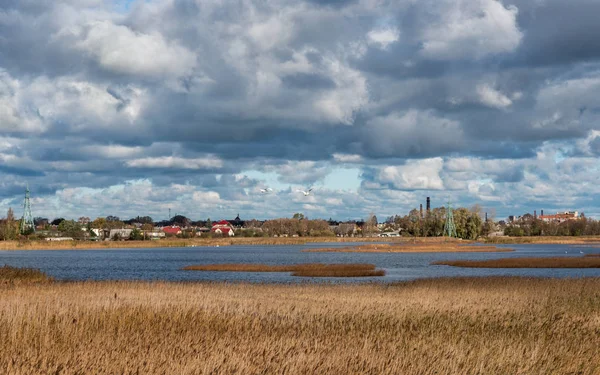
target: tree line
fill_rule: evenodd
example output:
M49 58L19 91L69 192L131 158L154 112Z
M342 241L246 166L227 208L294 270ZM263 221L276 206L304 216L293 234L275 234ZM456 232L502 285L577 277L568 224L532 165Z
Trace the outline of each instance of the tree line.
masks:
M530 214L525 214L517 221L510 223L502 223L504 228L504 234L510 236L589 236L600 235L600 221L583 216L575 220L567 220L561 223L555 222L546 222Z

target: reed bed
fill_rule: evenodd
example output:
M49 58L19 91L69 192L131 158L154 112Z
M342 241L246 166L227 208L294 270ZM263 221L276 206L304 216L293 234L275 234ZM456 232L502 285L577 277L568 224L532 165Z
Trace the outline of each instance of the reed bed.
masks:
M377 269L375 265L369 264L332 264L311 263L307 264L283 265L249 264L211 264L186 266L182 270L197 271L216 271L239 272L291 272L292 276L311 277L358 277L381 276L385 276L385 271Z
M558 280L518 278L465 278L425 280L389 285L368 284L358 285L267 285L204 283L79 282L26 285L15 287L0 287L0 373L11 374L283 374L600 374L600 278Z
M485 237L484 242L492 244L568 244L596 244L600 245L600 236L525 236L521 237L499 236L494 237Z
M508 258L488 260L467 260L441 261L433 262L434 265L445 265L457 267L480 268L600 268L600 257L596 256L586 256L584 257L543 257L535 258L531 257L523 258Z
M410 242L402 243L378 244L369 244L345 247L337 248L329 248L303 249L302 252L338 252L361 253L410 253L433 252L509 252L515 250L508 248L500 248L495 246L477 245L470 245L455 241L441 242L420 242L414 243Z
M51 282L53 279L49 277L44 273L37 269L29 268L19 268L6 265L0 268L0 285L12 284L41 283Z
M245 245L299 245L318 242L327 243L362 242L373 242L397 241L401 239L385 238L317 237L235 237L231 238L216 238L170 239L138 241L35 241L0 241L0 250L84 250L107 249L136 248L181 247L191 247Z

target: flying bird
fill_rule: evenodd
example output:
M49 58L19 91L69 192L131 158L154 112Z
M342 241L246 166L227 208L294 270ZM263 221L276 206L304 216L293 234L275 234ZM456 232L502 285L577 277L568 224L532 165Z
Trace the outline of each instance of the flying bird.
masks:
M304 196L309 196L311 193L313 189L312 187L306 190L306 191L298 189L297 188L297 192L300 192L304 194Z
M260 191L262 194L267 194L273 191L274 190L268 187L266 188L261 188Z

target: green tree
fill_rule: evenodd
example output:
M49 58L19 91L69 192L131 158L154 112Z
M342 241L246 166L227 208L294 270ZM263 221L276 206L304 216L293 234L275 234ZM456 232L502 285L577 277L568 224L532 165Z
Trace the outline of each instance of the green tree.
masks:
M63 235L67 237L71 237L75 239L81 239L85 236L85 232L82 229L82 225L74 220L64 220L58 225L58 229Z
M7 217L0 222L0 240L15 240L18 236L18 221L15 220L14 213L12 209L13 208L9 208L7 212Z
M144 234L138 229L136 228L132 230L129 237L130 240L134 240L138 241L140 240L144 240Z

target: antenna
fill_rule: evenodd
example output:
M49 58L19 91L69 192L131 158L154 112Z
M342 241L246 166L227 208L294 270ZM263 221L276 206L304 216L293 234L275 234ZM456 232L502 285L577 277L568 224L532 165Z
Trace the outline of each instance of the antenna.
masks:
M31 211L30 196L30 191L27 183L23 206L24 210L20 225L20 234L26 234L30 232L35 232L35 227Z

